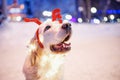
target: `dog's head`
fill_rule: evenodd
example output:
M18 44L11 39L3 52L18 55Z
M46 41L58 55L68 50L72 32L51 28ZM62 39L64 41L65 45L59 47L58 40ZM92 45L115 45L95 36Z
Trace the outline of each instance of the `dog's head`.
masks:
M69 43L65 43L70 39L72 31L71 28L71 24L69 23L62 23L62 17L60 13L60 9L56 9L52 11L52 21L47 21L43 23L39 20L36 18L31 19L25 18L24 20L27 22L34 22L38 24L39 25L41 26L37 29L35 37L35 38L32 40L37 39L37 42L41 48L50 50L51 52L58 53L63 53L69 51L71 48L71 44Z
M47 21L49 22L45 22L40 25L39 30L38 32L39 36L40 39L39 39L41 43L44 47L44 49L48 49L53 52L56 53L63 53L69 51L71 48L71 43L67 43L68 40L70 39L72 31L71 26L71 24L69 23L60 23L57 21L51 22L53 21Z

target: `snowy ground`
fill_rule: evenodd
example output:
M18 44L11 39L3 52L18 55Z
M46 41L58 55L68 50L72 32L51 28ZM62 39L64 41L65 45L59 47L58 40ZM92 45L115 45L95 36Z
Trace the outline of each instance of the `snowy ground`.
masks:
M73 34L71 38L72 48L72 50L71 50L66 58L65 64L64 75L64 80L120 80L120 24L98 24L100 25L92 24L72 24ZM33 23L26 23L20 22L22 23L10 23L5 25L4 27L0 28L0 80L24 80L24 76L22 72L22 68L26 54L27 54L26 49L26 45L28 41L32 38L37 28L37 25Z

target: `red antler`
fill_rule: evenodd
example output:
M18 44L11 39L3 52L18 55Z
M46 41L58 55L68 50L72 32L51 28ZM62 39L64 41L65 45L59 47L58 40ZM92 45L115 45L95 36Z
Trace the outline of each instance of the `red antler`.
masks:
M42 23L39 19L35 18L30 18L32 19L28 18L24 18L24 21L27 22L34 22L38 24L39 25ZM45 48L44 47L40 40L39 35L39 27L36 32L36 36L37 40L38 43L41 48Z
M54 9L52 12L52 21L58 20L61 24L62 22L62 17L60 13L60 9Z
M39 33L39 27L36 32L36 36L37 40L38 43L41 48L45 48L44 47L41 41L40 42Z
M24 21L27 22L34 22L38 24L39 25L42 23L39 19L35 18L30 18L32 19L28 18L24 18Z

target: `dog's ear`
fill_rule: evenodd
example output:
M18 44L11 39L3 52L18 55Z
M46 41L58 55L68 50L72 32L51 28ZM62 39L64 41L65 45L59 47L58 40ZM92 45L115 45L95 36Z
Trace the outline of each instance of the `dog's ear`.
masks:
M30 58L31 62L31 66L32 66L36 65L36 67L38 63L39 65L39 61L42 54L42 49L41 48L39 49L35 50L37 51L32 51L31 54L31 60Z
M27 45L27 47L29 50L29 52L34 51L37 49L36 45L37 47L37 43L35 37L33 37L29 42Z
M28 46L28 47L30 51L30 62L31 66L37 65L42 54L43 49L37 46L39 46L39 45L37 41L36 36L34 36L31 40Z

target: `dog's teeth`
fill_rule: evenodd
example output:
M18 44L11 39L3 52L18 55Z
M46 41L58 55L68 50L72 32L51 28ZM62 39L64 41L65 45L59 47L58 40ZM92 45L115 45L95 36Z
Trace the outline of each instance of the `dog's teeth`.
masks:
M70 46L72 44L70 43L63 43L67 46Z
M63 44L63 47L65 47L65 44Z

